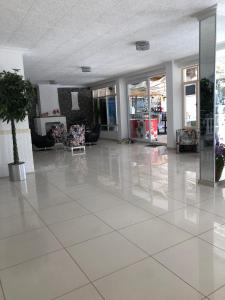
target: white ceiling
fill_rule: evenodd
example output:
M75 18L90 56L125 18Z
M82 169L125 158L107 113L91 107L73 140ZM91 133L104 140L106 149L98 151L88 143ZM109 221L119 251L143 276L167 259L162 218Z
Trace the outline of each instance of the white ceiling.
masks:
M216 3L216 0L6 0L0 3L0 47L6 47L23 48L28 50L24 58L26 76L36 83L55 79L58 83L67 84L87 84L109 78L119 74L131 72L159 64L172 59L176 59L198 53L198 22L191 15ZM134 41L143 39L150 40L151 50L146 52L139 52L135 50ZM92 67L92 73L81 73L80 66L85 65Z

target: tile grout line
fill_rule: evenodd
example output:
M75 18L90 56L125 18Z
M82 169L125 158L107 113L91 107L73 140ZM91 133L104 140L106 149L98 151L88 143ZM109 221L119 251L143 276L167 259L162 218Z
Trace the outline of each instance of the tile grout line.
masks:
M223 284L223 285L219 287L214 291L208 294L207 297L209 297L221 289L225 287L225 284Z
M5 271L6 270L11 269L18 266L29 262L40 258L48 255L51 254L62 251L63 249L64 248L59 248L55 250L51 250L50 252L46 252L45 254L42 254L29 259L23 261L15 264L13 265L8 266L0 269L0 273Z
M157 261L155 258L143 249L137 245L137 244L131 241L120 233L118 230L114 230L129 242L138 248L148 256L142 260L144 260L150 258L155 259L153 260ZM170 272L192 288L205 297L206 296L199 291L193 287L184 280L179 276L175 273L163 265L163 264L159 263ZM110 274L108 274L102 277L101 279L105 278L105 277L109 276L114 273L118 272L118 270ZM188 239L177 244L179 244L181 244L190 239L194 238L194 236L193 236ZM127 268L133 265L133 264L131 264L123 268L121 268L120 272L123 269ZM167 248L166 250L173 247L177 245L176 243L176 245L173 245ZM108 224L104 222L106 226ZM98 219L99 217L95 215ZM135 264L139 262L135 262L134 264ZM155 253L154 255L156 255ZM98 278L97 280L99 280Z
M179 208L174 210L173 211L164 213L159 215L155 215L144 209L134 204L128 200L125 200L117 196L117 198L125 202L125 204L121 204L122 207L122 205L126 205L126 202L131 205L139 209L144 211L150 215L152 217L149 217L149 218L136 223L131 224L120 228L114 229L114 227L111 228L114 230L122 230L134 225L137 225L151 220L157 218L183 231L196 237L209 231L213 229L214 227L211 228L206 230L206 231L199 234L193 234L193 233L186 230L160 217L166 214L173 213L183 209L184 207ZM71 203L75 202L76 203L88 211L89 211L89 214L86 214L82 216L75 217L61 221L55 222L51 224L49 224L50 226L58 223L62 223L74 219L83 217L87 215L93 215L99 218L102 222L103 221L101 218L94 214L96 213L94 212L93 212L88 209L77 201L81 200L82 199L77 200L73 199L69 194L67 194L52 183L51 185L58 189L58 190L70 199L72 200L64 203L59 203L55 205L45 208L43 209L46 209L60 205L66 204L67 203ZM109 209L98 210L97 212L102 212ZM189 206L194 207L190 204L186 204L186 206ZM27 199L30 205L32 205L31 204L28 199ZM212 215L216 216L215 214L209 213ZM106 224L105 225L109 226L110 225L104 222ZM112 193L109 193L114 196L116 196ZM209 212L204 210L204 212L210 213ZM120 205L119 205L115 207L119 207ZM224 225L225 223L224 223L220 225ZM200 210L202 209L197 208ZM74 245L78 243L73 244Z
M206 295L205 295L200 291L187 282L183 279L177 274L173 271L171 270L166 266L154 257L152 255L152 259L153 259L162 266L168 271L170 272L181 280L185 283L190 287L196 291L204 297L206 297Z
M192 236L182 241L172 245L173 246L168 246L168 247L163 249L151 254L152 257L157 255L172 248L173 248L182 244L195 238L196 237Z
M144 251L147 255L147 257L142 260L144 260L150 257L152 258L177 277L184 282L201 294L205 297L206 296L193 287L185 281L179 276L161 263L151 255ZM92 212L90 210L90 213L99 219L106 225L112 228L113 230L112 232L108 233L106 233L106 235L111 233L114 231L118 233L124 238L125 238L118 230L116 230L108 224L106 223L97 216ZM167 248L162 250L161 252L173 247L186 241L199 236L193 236L188 239L177 244L171 246ZM86 276L90 282L91 284L92 282L89 278L76 261L70 256L73 260L79 267L81 270ZM137 245L126 238L127 240L128 242L133 243L133 245L137 247L143 252L143 249L141 248ZM46 226L49 230L55 237L58 240L56 236L52 232L49 228L47 224ZM127 266L122 268L121 270L127 268L133 265L133 264L131 264ZM43 221L32 205L31 205L42 221ZM68 253L67 249L62 245L64 250ZM104 275L101 279L110 275L110 274ZM121 271L119 270L117 270L112 273L111 274ZM133 225L137 225L138 224L132 224L127 226L129 227ZM171 225L180 229L180 228L174 225L169 223ZM156 216L156 218L161 219L159 216ZM70 197L72 200L76 202L76 200L75 200ZM156 253L152 255L157 255L159 252ZM97 279L93 281L94 282L100 279ZM68 196L68 195L63 192L64 194ZM122 201L125 201L129 203L129 202L125 200ZM85 208L86 207L82 207L84 208L87 210L89 210ZM94 286L97 291L99 292L96 288L95 286ZM144 222L148 221L150 220L146 220ZM134 264L135 264L139 262L135 262ZM63 191L61 190L60 190L61 192ZM154 218L154 217L152 218L153 220ZM44 222L43 222L44 224L46 223Z
M75 263L79 268L85 275L90 283L94 284L93 283L89 278L87 274L83 270L73 257L71 255L61 242L58 239L48 226L46 223L46 226L49 230L55 237L59 243L60 243L63 248ZM137 247L143 252L147 255L143 260L149 258L155 259L150 254L140 247L122 235L119 231L115 230L114 229L113 227L108 225L107 223L103 222L106 225L110 227L121 236L127 240L130 243ZM184 282L186 283L185 281L176 274L167 268L166 269L175 275ZM122 268L121 269L121 270L129 267L133 265L133 263ZM100 220L101 220L100 218L93 213L92 213L94 216ZM110 275L109 273L101 278L102 279ZM102 296L98 290L95 285L94 286L98 293ZM45 225L45 223L39 215L38 215L43 222ZM197 291L195 288L188 284L189 286L193 288ZM118 272L118 270L117 270L112 273L114 273ZM38 214L34 208L33 208L37 214ZM204 294L200 293L201 294L204 296L205 296ZM174 245L170 247L170 248L174 246ZM192 239L193 237L189 238ZM182 243L185 241L181 242ZM136 261L135 264L137 263ZM155 253L154 255L156 255ZM97 280L99 280L98 278Z
M0 288L2 292L4 300L6 300L6 298L5 291L4 293L2 282L0 278Z
M199 237L199 236L208 232L214 229L215 228L214 226L200 233L196 233L196 234L189 231L183 228L182 227L172 223L172 222L169 221L164 219L159 216L158 218L163 221L177 228L178 229L182 230L187 233L193 235L195 237ZM221 225L221 226L225 225L225 223L223 223L219 225Z
M12 238L26 233L40 229L42 229L46 227L44 223L43 225L42 225L39 227L26 230L25 231L14 234L0 238L0 241L10 238ZM36 215L33 211L32 213Z
M89 286L90 285L91 285L90 281L89 283L83 285L70 291L65 293L62 295L55 297L51 299L48 300L56 300L68 295L71 293L75 292L76 291L84 288Z
M178 275L174 272L165 266L161 263L156 260L153 256L153 255L157 255L157 253L151 255L143 249L137 245L133 242L131 241L120 233L119 231L115 230L115 232L117 232L119 234L129 242L132 244L137 247L146 254L147 254L147 257L142 260L149 258L151 258L153 259L159 263L170 272L181 280L192 288L205 297L205 295L201 292L199 291L194 287L188 283ZM185 242L194 238L194 236L191 236L190 238L181 242L171 246L161 251L167 250ZM131 265L124 267L124 269L130 267ZM111 274L109 274L103 277L102 278L109 276ZM113 272L116 273L117 271ZM96 217L98 217L97 215ZM156 218L158 218L157 216Z
M61 245L62 249L57 250L59 251L63 249L72 260L75 264L85 276L89 283L90 282L91 284L91 281L88 276L76 261L71 255L69 252L64 246L54 233L48 225L41 217L33 206L31 205L35 212L41 220L45 225L46 227L49 231L53 235L60 245ZM104 300L105 300L95 286L94 287L97 292L103 299ZM27 199L26 200L27 202Z

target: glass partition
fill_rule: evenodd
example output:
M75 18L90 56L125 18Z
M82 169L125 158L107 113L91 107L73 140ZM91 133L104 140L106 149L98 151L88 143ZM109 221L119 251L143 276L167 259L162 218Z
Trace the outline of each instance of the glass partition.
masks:
M129 105L130 133L130 137L133 139L138 139L147 140L150 138L149 117L149 98L148 94L147 81L136 82L138 83L129 84L128 87Z

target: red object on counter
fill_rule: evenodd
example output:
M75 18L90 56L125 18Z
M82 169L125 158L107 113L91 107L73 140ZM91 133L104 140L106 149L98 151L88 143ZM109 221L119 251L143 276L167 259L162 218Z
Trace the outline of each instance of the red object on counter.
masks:
M149 125L149 121L148 119L142 120L135 119L131 119L130 122L130 126L131 138L142 138L149 139L150 131ZM151 140L153 141L158 139L158 119L151 119ZM138 130L138 128L140 125L141 124L145 125L140 129L142 130ZM140 137L140 132L143 135L141 136Z

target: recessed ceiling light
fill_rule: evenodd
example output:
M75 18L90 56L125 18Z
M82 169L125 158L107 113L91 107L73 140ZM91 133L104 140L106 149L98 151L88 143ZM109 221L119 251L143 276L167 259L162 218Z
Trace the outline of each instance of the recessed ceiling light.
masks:
M82 73L83 72L91 72L91 67L89 66L81 66Z
M145 51L150 49L150 45L149 41L143 40L139 41L136 41L135 43L137 52L138 51Z

